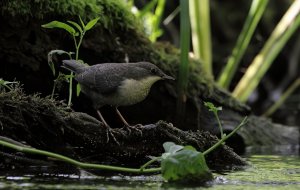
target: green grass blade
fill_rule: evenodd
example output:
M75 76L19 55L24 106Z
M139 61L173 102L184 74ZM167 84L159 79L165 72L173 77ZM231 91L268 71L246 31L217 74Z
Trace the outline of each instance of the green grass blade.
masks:
M203 62L204 68L207 72L208 73L212 75L212 53L211 40L210 19L210 6L209 0L190 0L191 6L189 7L190 11L190 16L192 32L192 37L193 47L194 53L196 58L202 60Z
M190 32L189 13L189 1L184 0L180 0L180 11L181 9L180 16L180 50L181 50L179 70L178 83L178 90L177 111L177 115L179 116L183 114L184 110L184 106L186 99L186 94L188 79L189 59L190 36Z
M151 12L151 11L155 6L157 2L157 0L153 0L151 1L144 6L137 14L138 19L139 18L143 18L147 13Z
M263 115L264 117L268 117L272 115L285 101L295 90L299 88L300 84L300 78L299 78L295 80L281 96Z
M258 85L264 75L271 65L273 61L282 49L285 44L300 25L300 0L295 0L278 24L267 41L265 45L258 55L256 56L244 75L236 87L233 92L233 96L237 98L241 101L245 102L254 90Z
M232 52L224 69L220 75L217 82L218 82L219 86L223 87L228 89L231 82L240 62L240 61L244 54L247 48L255 30L263 14L268 3L268 0L253 0L252 3L251 7L249 12L242 30L239 36L236 44Z

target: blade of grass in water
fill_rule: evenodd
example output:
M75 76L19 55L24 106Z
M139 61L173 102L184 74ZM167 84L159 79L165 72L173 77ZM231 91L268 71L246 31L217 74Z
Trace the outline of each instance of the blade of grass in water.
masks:
M189 1L185 0L180 0L180 48L181 52L179 69L178 84L178 90L177 111L177 115L181 117L184 112L184 107L186 99L186 92L188 80L189 56L188 58L190 42L190 33L189 12Z
M263 114L263 116L268 117L272 115L285 101L300 85L300 78L299 78L295 80L292 84L281 96L267 111Z
M220 75L217 82L218 82L219 86L223 87L227 89L229 88L231 82L240 62L240 61L244 54L247 48L255 30L263 14L268 3L268 0L253 0L252 3L251 7L249 12L242 30L238 38L237 42L227 63L224 69Z
M194 53L196 58L202 60L206 72L212 75L212 54L211 41L210 20L210 7L209 0L190 0L191 4L189 8L190 12L190 16L192 32L192 40Z
M241 101L245 102L257 86L266 72L269 68L274 60L281 50L286 43L299 26L300 24L300 0L295 0L283 17L278 24L267 41L265 45L258 55L256 56L244 75L236 87L233 92L233 96Z

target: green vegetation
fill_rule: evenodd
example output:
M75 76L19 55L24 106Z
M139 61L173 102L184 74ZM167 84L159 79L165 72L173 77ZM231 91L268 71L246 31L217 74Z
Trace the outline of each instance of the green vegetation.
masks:
M254 59L248 68L246 72L233 91L233 96L243 102L247 101L252 92L253 92L271 65L286 43L299 26L300 24L300 1L294 1L274 30L270 37L258 55ZM227 63L223 70L218 77L218 84L222 87L228 89L235 74L242 58L249 45L250 41L257 26L264 12L269 1L267 0L253 0L250 10L246 19L242 30L238 38L237 42ZM203 61L204 66L209 74L210 73L211 63L210 57L211 53L210 29L209 14L209 2L203 1L190 1L194 4L190 7L191 13L192 32L193 50L196 57Z
M68 32L72 37L73 38L76 52L75 53L75 60L78 60L79 56L79 50L84 36L86 32L94 27L100 18L96 18L90 21L85 25L80 16L79 17L79 18L81 26L77 23L72 21L67 21L69 24L58 21L53 21L49 23L42 25L42 27L47 28L55 28L62 29ZM69 84L69 95L68 104L66 105L70 106L71 104L73 88L73 78L74 76L72 71L70 75L64 75L59 72L59 75L58 75L56 80L55 80L51 97L53 97L56 85L60 78L64 78L68 80ZM72 59L72 52L67 52L63 50L52 50L48 55L48 63L54 75L55 75L55 69L52 59L53 54L67 54L69 57L69 59ZM77 93L78 95L80 91L80 87L77 83Z
M240 100L244 102L246 101L257 86L261 80L264 75L270 67L275 59L289 39L290 39L292 35L300 25L300 1L296 0L298 1L294 1L290 7L277 25L273 31L271 35L258 55L256 56L244 75L235 88L233 92L233 96Z
M218 116L218 111L221 111L222 109L222 107L215 107L213 103L209 102L204 102L204 105L207 107L209 111L213 112L214 115L217 120L219 129L220 130L221 138L224 136L223 131L223 130L220 120Z
M242 30L238 38L235 46L230 57L229 58L225 67L223 71L220 75L218 79L218 84L222 87L228 89L231 82L235 73L236 73L240 62L249 44L255 30L263 14L268 3L268 0L252 0L252 4Z
M144 21L144 25L146 32L149 36L149 39L153 42L154 42L158 39L157 38L161 36L163 32L160 28L160 25L164 10L165 4L166 4L166 0L153 0L148 3L140 10L139 9L136 13L137 18ZM131 2L130 4L131 8L133 6L133 2ZM152 12L153 8L155 10Z

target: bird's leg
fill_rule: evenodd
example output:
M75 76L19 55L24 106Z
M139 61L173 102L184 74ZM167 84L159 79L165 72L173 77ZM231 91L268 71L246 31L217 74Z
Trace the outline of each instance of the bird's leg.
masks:
M124 124L126 128L130 133L131 131L131 129L136 130L142 135L142 131L136 127L134 126L129 125L128 123L125 119L120 112L116 106L115 108L116 112L120 118L121 120ZM136 125L139 126L141 126L141 124Z
M111 129L112 130L105 120L100 111L101 110L97 110L97 113L100 118L101 122L105 125L107 132L106 130L107 135L106 133L107 137L107 144L109 141L109 134L117 144L120 145L120 144L112 133Z

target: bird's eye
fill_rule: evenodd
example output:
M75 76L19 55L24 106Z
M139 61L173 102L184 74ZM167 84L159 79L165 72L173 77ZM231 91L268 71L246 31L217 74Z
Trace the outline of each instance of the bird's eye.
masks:
M152 69L150 70L152 74L156 74L157 72L158 71L154 68L150 68Z

